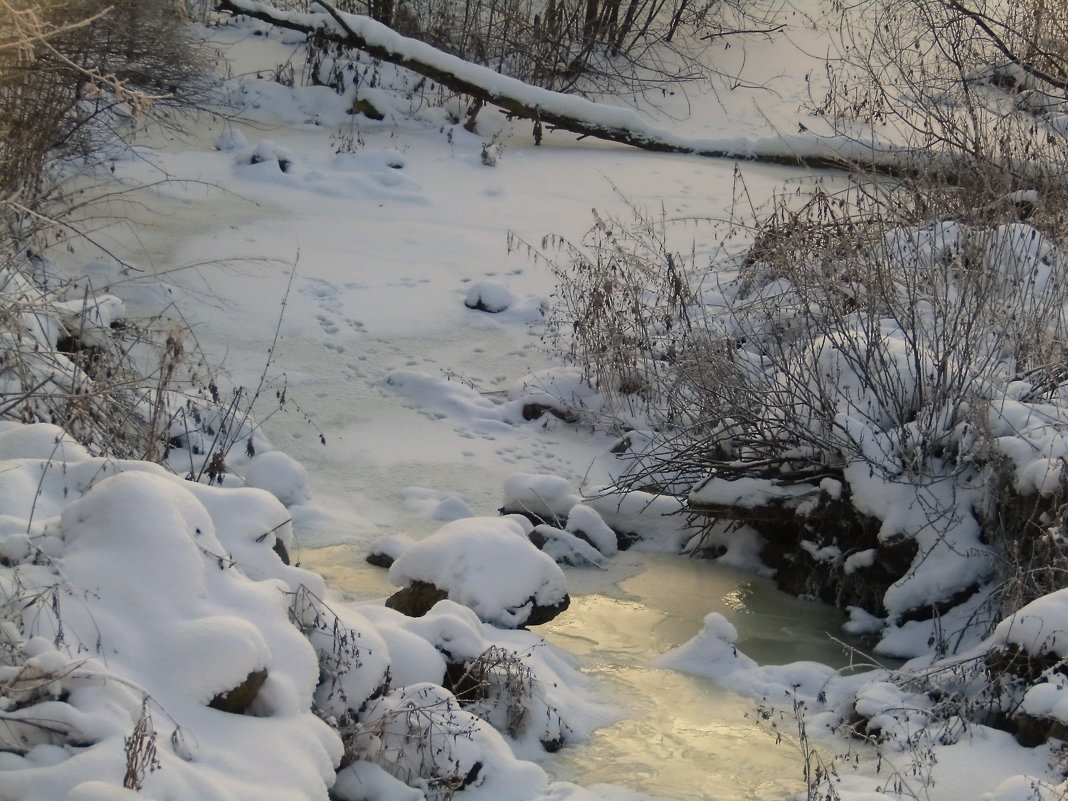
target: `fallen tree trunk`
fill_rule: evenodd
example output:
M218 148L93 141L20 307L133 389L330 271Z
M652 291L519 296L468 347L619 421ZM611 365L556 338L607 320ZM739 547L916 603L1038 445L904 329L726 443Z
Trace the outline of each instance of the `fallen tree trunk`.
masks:
M740 160L752 160L787 166L857 170L859 165L889 175L914 174L916 170L908 166L908 151L879 152L843 138L821 139L815 135L773 137L762 140L692 140L650 125L633 110L598 103L536 87L443 52L426 43L403 36L369 17L339 12L329 3L315 0L325 13L288 12L254 0L218 0L218 10L247 16L281 27L310 34L315 32L342 46L359 49L378 59L410 69L447 88L501 108L509 114L580 135L626 144L644 150Z

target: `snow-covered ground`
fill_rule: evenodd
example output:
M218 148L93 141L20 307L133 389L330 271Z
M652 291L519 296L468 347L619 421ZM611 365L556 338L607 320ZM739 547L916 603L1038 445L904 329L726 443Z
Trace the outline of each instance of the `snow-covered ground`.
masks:
M0 548L6 648L23 650L27 668L0 674L7 704L0 712L0 798L98 800L136 797L123 783L157 799L311 799L407 799L444 796L499 801L642 798L620 769L588 788L553 780L542 766L546 742L576 754L595 729L620 718L606 681L583 675L574 659L533 633L499 629L566 592L564 573L526 540L527 524L494 517L504 496L574 521L545 532L548 552L594 571L611 559L615 544L597 536L597 520L621 512L574 505L609 478L617 432L546 417L523 420L523 404L544 399L547 384L578 386L542 346L544 313L555 287L551 266L530 253L550 233L578 241L593 222L592 210L624 215L628 203L668 217L724 219L740 196L762 199L798 176L784 169L643 152L552 132L535 148L528 127L483 110L478 134L469 133L424 97L372 93L387 115L380 123L347 114L346 101L324 87L286 87L267 79L301 39L244 21L212 31L238 74L225 85L226 116L203 115L181 139L149 133L115 155L112 179L132 191L110 209L120 222L95 234L110 252L144 272L131 272L87 247L54 258L75 277L71 300L89 289L118 298L128 314L154 314L174 302L211 363L220 365L223 395L268 380L253 414L264 422L251 455L234 446L223 487L204 487L143 464L96 460L51 427L0 428ZM820 663L760 666L737 647L738 631L720 612L710 611L698 636L656 659L658 669L704 676L765 707L766 721L796 738L795 701L813 710L809 734L820 735L848 702L900 738L883 774L866 760L833 787L844 798L867 799L884 790L941 801L989 796L994 801L1058 798L1052 748L1022 749L1004 734L980 727L917 743L909 737L934 714L922 688L901 688L884 673L841 676ZM670 98L652 123L698 139L765 138L797 130L798 105L807 97L806 62L772 69L786 43L757 37L746 46L754 88ZM410 619L369 600L387 595L384 573L356 566L375 542L403 557L389 575L397 583L430 578L450 595L423 618ZM438 685L446 666L496 653L494 693L463 709ZM684 538L676 520L639 504L630 520L650 535L645 547L674 551ZM344 562L361 598L332 593L315 573L282 564L271 546L282 540L295 562L332 571ZM237 715L205 705L265 670L248 715ZM1032 620L1064 620L1059 606L998 630L998 643L1055 635ZM1068 717L1053 680L1029 702L1036 713ZM701 229L681 226L679 246L710 253ZM510 716L516 705L503 675L525 685L523 726ZM192 462L181 436L170 459L180 477ZM347 735L348 755L333 730L310 712L313 701ZM422 747L397 747L419 729L434 734ZM927 772L909 773L917 751ZM567 644L568 630L558 626L553 642ZM772 781L764 798L790 788ZM717 797L711 786L686 797ZM570 535L585 530L597 548ZM802 16L794 37L810 36ZM358 756L335 780L335 766Z

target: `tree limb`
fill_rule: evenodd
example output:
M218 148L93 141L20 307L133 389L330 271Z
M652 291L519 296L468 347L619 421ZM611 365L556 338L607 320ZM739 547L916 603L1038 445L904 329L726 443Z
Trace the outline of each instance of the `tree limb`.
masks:
M947 7L969 19L988 36L992 44L1011 62L1032 76L1059 90L1068 92L1068 80L1064 80L1036 67L1014 52L1004 40L993 30L994 21L977 11L968 8L956 0L944 0Z
M636 112L536 87L443 52L423 42L403 36L368 17L340 12L324 0L315 0L327 13L300 13L284 11L256 0L218 0L217 9L233 14L248 16L286 29L317 34L346 47L359 49L379 59L414 71L451 90L501 108L508 114L584 136L621 143L645 150L739 160L752 160L788 166L855 170L859 160L883 173L904 175L915 171L904 167L907 153L873 153L869 148L863 157L853 158L825 147L822 154L818 138L778 137L763 141L730 143L687 139L647 124Z

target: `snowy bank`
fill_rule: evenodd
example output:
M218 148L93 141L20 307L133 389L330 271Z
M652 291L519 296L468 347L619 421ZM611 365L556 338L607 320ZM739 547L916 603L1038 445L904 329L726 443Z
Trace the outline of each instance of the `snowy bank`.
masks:
M394 567L396 578L435 578L462 602L443 600L415 619L378 605L326 604L320 577L283 562L275 543L291 537L289 513L273 493L250 487L217 488L184 480L151 463L94 458L53 425L0 424L0 615L0 771L6 798L46 801L125 797L121 788L153 798L244 799L343 799L435 797L447 787L472 799L548 799L591 797L572 785L552 781L529 758L583 739L606 714L584 696L585 681L572 665L534 633L501 631L475 615L510 626L526 623L539 604L566 604L566 588L559 567L527 541L530 524L511 518L461 520L405 550ZM258 483L286 492L304 483L290 459L260 457L250 468Z

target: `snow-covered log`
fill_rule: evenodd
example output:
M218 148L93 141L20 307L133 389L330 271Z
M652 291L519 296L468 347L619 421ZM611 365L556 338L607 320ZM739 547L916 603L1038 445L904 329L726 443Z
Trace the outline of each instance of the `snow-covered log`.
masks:
M873 150L858 150L857 143L838 137L820 138L810 133L751 140L742 138L700 139L685 138L651 125L634 110L599 103L537 87L444 52L424 42L404 36L369 17L341 12L322 0L313 3L325 10L319 14L285 11L255 0L218 0L219 10L247 16L281 27L310 34L316 32L341 45L362 50L376 58L410 69L452 90L500 108L514 116L533 120L536 124L649 150L721 158L744 159L811 168L853 168L858 161L891 172L900 170L900 154L887 154L886 164L873 164Z

